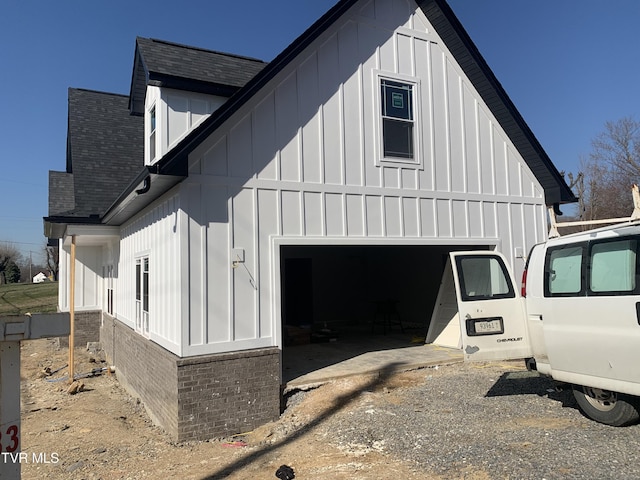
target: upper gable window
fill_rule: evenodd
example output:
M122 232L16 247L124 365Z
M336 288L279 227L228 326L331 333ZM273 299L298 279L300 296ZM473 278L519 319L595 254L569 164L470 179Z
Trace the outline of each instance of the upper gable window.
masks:
M389 77L378 74L376 77L379 90L378 102L379 122L378 132L379 156L379 164L396 163L421 166L421 161L419 153L420 136L419 123L419 117L416 107L419 96L419 83L415 80L402 77Z
M414 140L413 85L382 79L381 84L383 135L383 153L385 158L414 159Z

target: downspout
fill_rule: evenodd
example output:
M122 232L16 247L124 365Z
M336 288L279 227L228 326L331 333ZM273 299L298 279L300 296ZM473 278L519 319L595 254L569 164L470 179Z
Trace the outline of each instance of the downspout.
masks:
M146 193L150 190L151 186L151 178L152 177L149 176L145 177L144 182L142 188L135 191L136 195L141 195Z

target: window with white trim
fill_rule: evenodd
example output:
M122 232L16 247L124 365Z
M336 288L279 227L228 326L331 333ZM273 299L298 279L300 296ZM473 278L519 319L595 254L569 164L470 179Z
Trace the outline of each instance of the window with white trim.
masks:
M419 108L421 95L419 79L405 75L391 74L375 70L374 74L377 118L377 152L376 165L381 166L399 166L411 168L422 168L421 147L421 113Z
M136 329L146 335L149 335L149 257L147 256L136 259L136 266L135 273L136 277L135 281L136 289Z
M103 276L105 280L106 288L105 309L108 314L113 316L114 311L113 307L114 291L114 269L113 265L108 265L105 267L103 267Z
M414 139L414 85L382 78L380 83L381 95L382 136L383 158L414 159L415 144Z
M149 113L149 126L150 130L149 137L149 161L153 161L156 157L156 106L154 105L151 109Z

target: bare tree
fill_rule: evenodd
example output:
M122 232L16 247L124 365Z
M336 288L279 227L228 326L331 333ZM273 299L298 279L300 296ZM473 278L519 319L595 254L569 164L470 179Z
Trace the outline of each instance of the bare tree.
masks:
M605 122L605 130L595 138L592 143L593 150L591 156L593 160L599 163L608 165L611 172L622 177L636 179L640 178L640 122L629 117L625 117L615 122Z
M18 249L11 244L0 244L0 284L7 283L7 276L12 265L16 265L20 258L20 254Z
M50 246L46 245L45 248L47 267L51 273L52 277L54 281L58 281L59 269L59 248L56 246Z
M629 216L633 209L631 190L632 184L640 182L640 122L628 117L614 122L606 122L604 131L597 136L592 142L592 150L588 158L581 160L582 185L576 185L580 199L579 211L581 219L588 220L623 217Z

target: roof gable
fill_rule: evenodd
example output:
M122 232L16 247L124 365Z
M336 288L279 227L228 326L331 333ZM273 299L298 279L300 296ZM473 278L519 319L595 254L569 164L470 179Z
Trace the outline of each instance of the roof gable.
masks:
M132 113L143 114L146 88L149 85L179 89L228 97L233 94L264 68L266 63L257 59L209 50L153 39L138 37L136 41L136 47L130 97L130 108Z
M127 211L127 215L118 217L118 224L136 212L132 200L134 191L153 174L157 178L170 175L176 178L187 176L188 155L259 92L352 7L361 0L341 0L268 64L252 59L155 40L137 38L130 97L70 89L69 102L68 173L72 173L76 204L75 216L102 215L108 217L115 211ZM575 197L519 113L445 0L415 0L444 43L544 189L547 205L576 201ZM229 100L185 137L154 166L152 172L143 165L143 120L128 113L143 113L147 84L229 96ZM57 211L61 205L69 205L69 197L58 196L59 190L54 189L52 203ZM53 176L58 183L71 181ZM167 189L176 182L166 182Z
M416 2L483 99L490 110L512 141L544 189L546 204L551 204L574 202L576 198L512 102L453 12L444 0L416 0ZM186 137L158 163L160 173L185 175L188 156L198 145L221 125L264 86L359 0L341 0L236 93L226 103Z

